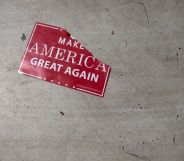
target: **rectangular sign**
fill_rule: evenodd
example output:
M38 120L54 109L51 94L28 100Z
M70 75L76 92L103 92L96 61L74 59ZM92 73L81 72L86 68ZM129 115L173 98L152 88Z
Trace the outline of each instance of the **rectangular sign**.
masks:
M36 23L33 30L26 49L19 69L18 71L20 74L24 74L30 76L62 86L68 87L77 90L89 93L95 95L103 97L105 92L107 83L111 69L110 66L105 64L100 61L93 55L79 42L73 37L64 29L59 27L49 25L41 23Z

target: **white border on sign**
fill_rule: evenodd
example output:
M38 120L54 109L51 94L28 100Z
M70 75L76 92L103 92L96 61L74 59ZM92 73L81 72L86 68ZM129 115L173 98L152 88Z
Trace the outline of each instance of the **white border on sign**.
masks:
M22 72L21 69L23 63L26 55L27 55L27 51L29 47L31 41L37 26L39 25L42 26L50 28L59 30L61 28L57 27L54 27L49 25L43 24L39 24L41 23L36 22L35 26L33 30L27 46L25 51L24 54L21 64L18 70L18 73L23 74L34 77L39 79L43 79L42 78L34 75ZM83 89L76 87L75 89L86 92L92 94L100 96L103 96L105 91L106 86L108 77L109 77L110 67L111 66L109 66L105 81L104 86L102 92L102 94L97 93L89 91L85 89Z
M21 74L24 74L30 76L40 79L41 79L43 78L30 74L26 73L19 71L17 71Z

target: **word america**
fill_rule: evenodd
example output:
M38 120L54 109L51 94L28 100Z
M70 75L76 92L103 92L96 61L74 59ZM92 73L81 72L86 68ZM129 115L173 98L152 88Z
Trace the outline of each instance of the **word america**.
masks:
M93 56L92 55L86 56L84 54L80 53L77 54L76 52L70 50L62 49L64 48L59 48L54 46L50 46L50 48L48 48L47 44L43 44L36 42L28 51L28 52L41 55L47 57L73 64L86 67L87 68L93 68L93 69L98 71L99 70L105 72L107 72L107 70L104 63L100 62L98 62L96 58Z

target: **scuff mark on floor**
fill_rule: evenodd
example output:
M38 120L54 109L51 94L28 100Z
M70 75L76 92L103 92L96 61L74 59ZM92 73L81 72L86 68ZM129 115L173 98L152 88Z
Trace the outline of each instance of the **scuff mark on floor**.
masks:
M147 10L144 3L140 2L137 3L141 4L144 8L145 13L146 15L148 25L149 23L149 18L147 12Z
M179 55L177 50L176 49L175 47L176 55L177 67L177 71L179 68Z
M127 46L127 40L124 40L125 44L126 48Z
M173 138L173 142L176 146L176 135L175 134Z
M179 116L177 113L176 120L178 120Z
M131 153L126 151L125 153L126 153L139 159L146 160L146 161L150 161L150 159L148 157L140 155L141 154Z

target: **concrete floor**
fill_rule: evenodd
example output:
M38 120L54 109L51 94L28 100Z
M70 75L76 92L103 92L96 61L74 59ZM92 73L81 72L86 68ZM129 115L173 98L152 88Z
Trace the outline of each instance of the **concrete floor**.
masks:
M1 97L0 106L0 161L140 161L184 161L184 41L184 0L178 0L67 0L0 0L0 93ZM29 36L36 21L64 27L102 61L111 66L112 70L104 98L97 97L25 76L17 73ZM26 41L21 40L23 32L26 37Z

